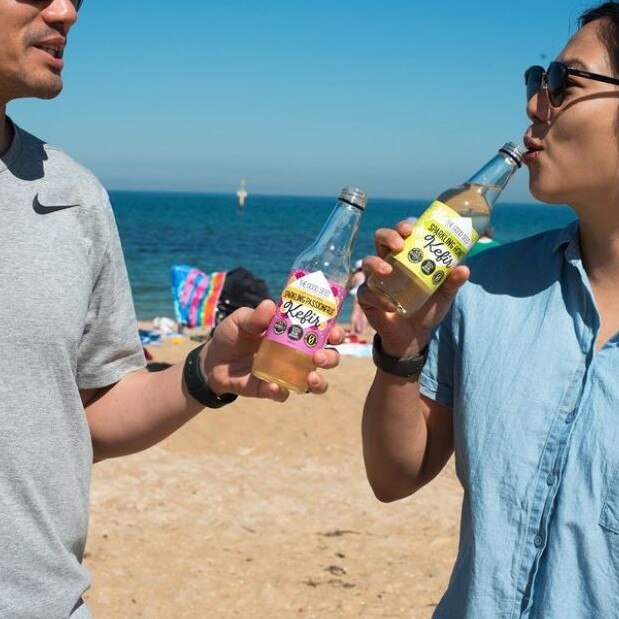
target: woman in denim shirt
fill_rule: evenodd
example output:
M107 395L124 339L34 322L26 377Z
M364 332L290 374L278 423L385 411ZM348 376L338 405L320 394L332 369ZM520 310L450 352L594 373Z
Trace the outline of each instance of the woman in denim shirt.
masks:
M619 2L607 2L582 14L579 29L549 67L531 67L526 74L528 128L524 137L531 194L542 202L571 205L579 220L564 229L547 232L476 255L466 266L456 267L440 290L410 319L404 319L365 286L359 290L359 300L377 334L375 358L378 368L366 402L363 420L363 446L368 479L381 502L407 497L432 480L455 452L456 471L464 490L459 550L449 586L436 611L436 617L542 617L546 618L619 617ZM394 229L376 231L377 255L364 260L365 275L391 273L384 256L400 249L411 228L403 222ZM427 355L422 373L415 373Z

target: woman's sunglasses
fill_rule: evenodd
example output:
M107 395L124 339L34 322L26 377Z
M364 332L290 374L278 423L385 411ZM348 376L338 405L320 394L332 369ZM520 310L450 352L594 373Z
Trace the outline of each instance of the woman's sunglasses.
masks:
M568 76L571 75L603 82L611 84L619 85L619 79L582 70L570 68L561 62L554 61L549 64L547 71L541 66L535 65L526 70L524 76L528 101L541 90L545 88L550 104L554 107L559 107L563 103L567 86Z

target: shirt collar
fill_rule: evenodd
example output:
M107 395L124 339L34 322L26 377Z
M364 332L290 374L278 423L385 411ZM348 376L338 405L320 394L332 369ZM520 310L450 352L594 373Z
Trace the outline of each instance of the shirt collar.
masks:
M14 133L12 142L7 151L0 158L0 173L1 173L9 169L15 162L18 158L21 152L21 136L20 131L16 124L11 121L7 115L7 121L11 124Z
M579 223L577 219L564 227L559 233L554 245L553 250L555 253L565 246L569 246L579 250Z

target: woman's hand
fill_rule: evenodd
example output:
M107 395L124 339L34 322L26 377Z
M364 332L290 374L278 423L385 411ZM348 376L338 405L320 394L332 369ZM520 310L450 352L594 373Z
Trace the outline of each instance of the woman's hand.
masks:
M376 294L365 284L360 287L358 294L358 300L371 325L381 336L383 350L391 356L400 357L413 356L426 346L433 330L445 317L460 287L468 280L470 272L467 266L456 266L447 279L417 312L406 318L397 313L394 305ZM375 235L375 243L377 255L365 258L363 265L366 281L374 273L387 277L393 270L391 266L385 259L388 254L402 250L405 240L412 232L412 226L406 222L400 222L394 229L380 228Z

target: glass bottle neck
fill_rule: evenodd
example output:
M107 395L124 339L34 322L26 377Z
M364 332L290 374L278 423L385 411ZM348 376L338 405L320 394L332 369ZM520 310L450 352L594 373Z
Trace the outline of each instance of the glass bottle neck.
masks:
M467 181L468 185L484 186L486 189L485 196L490 206L493 206L501 193L519 167L514 159L503 152L500 152L487 163Z
M315 242L296 259L294 267L310 271L321 270L327 278L332 279L341 283L345 283L349 275L352 250L356 239L363 210L344 201L338 200Z
M350 253L357 234L358 227L363 210L358 207L343 201L338 200L329 218L323 227L318 237L318 241L323 240L330 246L338 248L344 252L348 251Z

